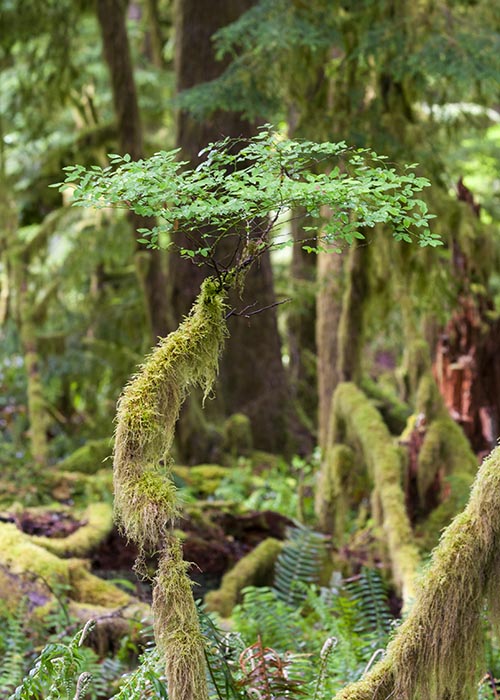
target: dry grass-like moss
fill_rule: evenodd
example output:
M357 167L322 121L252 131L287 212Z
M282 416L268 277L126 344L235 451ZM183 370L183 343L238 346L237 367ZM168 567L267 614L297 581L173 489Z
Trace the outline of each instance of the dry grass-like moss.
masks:
M180 542L172 538L168 545L168 549L161 556L153 594L153 605L155 637L158 646L165 656L169 695L170 700L208 700L208 691L205 678L205 659L203 639L199 625L197 612L192 593L192 584L187 574L190 565L183 560Z
M482 652L482 631L481 619L486 598L496 626L500 623L498 603L498 580L500 532L500 448L497 448L484 462L477 475L467 507L453 521L445 531L434 553L429 567L423 578L414 607L388 647L386 658L372 670L365 679L344 689L336 696L336 700L386 700L390 697L400 700L469 700L477 694L478 671Z
M174 427L182 404L190 387L194 385L202 386L205 398L212 388L218 369L218 359L226 333L224 294L219 291L214 281L209 278L204 282L199 296L191 312L178 329L161 341L126 387L118 404L114 454L115 513L126 535L141 547L156 546L163 538L169 525L176 517L178 510L175 494L175 488L169 479L169 453L174 437Z
M401 591L405 602L411 601L415 594L415 578L420 562L420 557L405 506L405 497L402 487L402 473L401 454L382 419L381 415L364 394L353 383L343 383L338 385L333 398L328 444L330 447L338 443L346 443L360 453L366 465L376 493L377 500L381 507L381 520L390 556L395 583Z

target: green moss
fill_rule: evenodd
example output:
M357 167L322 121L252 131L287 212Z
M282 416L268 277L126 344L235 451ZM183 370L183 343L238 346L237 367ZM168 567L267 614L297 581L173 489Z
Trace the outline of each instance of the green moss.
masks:
M59 501L67 501L70 499L78 503L84 505L90 502L111 500L113 488L113 479L112 472L108 469L103 469L93 474L84 474L80 472L53 471L47 472L44 475L47 480L47 485L53 498Z
M402 487L402 454L392 438L378 411L364 394L353 383L343 383L338 386L333 398L331 421L328 439L329 447L341 442L350 445L364 461L375 490L376 498L380 505L380 518L391 562L395 582L407 604L415 595L415 578L420 558L405 507L405 497ZM327 468L326 463L322 468Z
M77 559L70 559L68 562L70 593L71 600L88 605L97 605L109 608L115 608L125 606L133 602L133 598L113 584L90 573L87 562Z
M253 439L250 419L245 414L237 413L232 415L225 421L223 429L223 450L234 458L238 456L248 456L251 452L253 448Z
M174 427L183 401L191 385L201 385L206 398L216 377L219 356L226 333L224 294L219 291L214 280L207 279L190 314L177 330L161 341L125 389L118 405L114 457L115 511L125 533L141 547L148 545L154 546L161 541L177 512L174 487L169 485L169 471L162 468L161 463L167 463L174 436Z
M189 564L183 561L181 546L177 540L171 540L167 549L161 556L153 593L153 605L155 636L158 646L165 656L170 700L208 700L208 691L205 678L205 656L203 639L198 621L198 616L191 589L192 584L187 575Z
M380 700L392 697L402 700L469 700L476 695L481 666L482 644L482 617L486 598L495 619L498 623L498 571L500 559L498 547L500 536L500 447L484 461L477 475L467 507L453 521L446 530L433 554L430 565L422 580L414 607L390 644L384 661L375 667L362 682L349 686L336 696L337 700Z
M384 420L392 434L399 435L405 427L407 420L411 413L411 409L407 403L401 401L393 389L378 383L365 376L360 385L362 390L366 393L369 398L373 399Z
M267 582L272 574L276 560L284 544L273 538L267 538L248 554L244 557L223 577L221 586L218 590L208 593L205 600L208 609L218 613L224 617L229 617L234 607L240 600L241 592L245 587L253 585L262 585Z
M203 464L194 466L189 469L188 481L196 491L203 495L209 495L213 494L220 484L223 479L228 477L231 472L228 468L212 464Z
M63 471L70 472L74 471L89 474L93 474L102 469L103 463L107 458L111 456L112 448L112 442L110 438L105 438L96 440L90 440L56 465L56 469Z
M86 556L102 542L112 530L113 524L113 518L112 507L106 503L95 503L88 506L86 510L79 516L84 524L71 534L62 538L53 538L41 536L30 536L33 542L56 555L65 557L72 556Z
M49 586L56 587L69 582L67 563L62 560L42 547L35 544L29 536L21 532L13 523L0 523L0 565L5 566L13 575L24 576L35 575L46 581Z

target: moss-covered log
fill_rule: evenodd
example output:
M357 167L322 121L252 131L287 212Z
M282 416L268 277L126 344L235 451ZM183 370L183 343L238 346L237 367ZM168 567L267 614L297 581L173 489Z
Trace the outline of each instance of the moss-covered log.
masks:
M93 503L87 507L81 516L83 523L76 531L65 537L30 536L33 542L43 547L48 551L59 556L66 557L72 556L81 557L86 556L102 542L112 530L113 524L112 507L106 503Z
M344 526L347 513L351 500L352 494L356 459L353 451L347 445L334 445L326 450L319 476L315 497L315 510L321 532L330 533L337 546L344 533Z
M482 648L482 620L485 598L488 602L494 622L499 623L498 578L500 563L500 448L497 448L484 462L478 473L467 508L453 520L444 533L438 546L434 552L430 566L422 579L415 605L388 648L386 657L362 680L346 688L336 696L336 700L387 700L392 697L401 700L468 700L476 696Z
M262 585L269 580L277 558L283 546L282 542L273 538L268 538L263 541L253 550L239 561L229 572L224 575L220 589L207 594L205 601L209 610L217 612L224 617L229 617L234 607L240 600L241 592L245 587L253 585Z
M380 506L380 520L387 544L395 582L407 604L414 596L416 571L421 561L405 506L405 496L402 486L402 462L401 451L395 444L380 414L363 393L353 383L343 383L338 386L333 398L328 444L332 446L338 443L344 443L354 448L359 454L367 466L369 477L374 487L374 499ZM328 459L322 464L322 471L329 470Z

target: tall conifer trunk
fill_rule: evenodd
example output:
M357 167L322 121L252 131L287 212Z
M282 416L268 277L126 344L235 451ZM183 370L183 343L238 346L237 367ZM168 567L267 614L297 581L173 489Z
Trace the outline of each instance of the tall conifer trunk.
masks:
M221 364L221 385L219 394L225 402L225 412L245 412L252 422L255 446L276 452L284 448L287 438L286 424L287 382L281 359L281 349L275 310L271 308L249 320L239 317L230 318L230 335ZM254 0L216 0L206 3L195 0L178 0L176 6L176 60L177 88L179 92L218 77L227 66L227 61L216 61L212 36L217 30L234 21L254 4ZM255 133L255 126L236 113L218 111L201 121L197 121L185 111L179 111L177 123L177 144L181 149L181 157L195 165L199 160L199 153L208 143L227 136L248 138ZM169 262L169 281L174 320L176 325L190 308L206 273L189 262L172 256ZM275 300L270 256L266 253L247 275L243 297L233 294L230 302L233 308L238 309L255 302L261 307L271 306ZM175 242L182 245L182 235Z
M110 74L120 150L124 153L129 153L134 161L144 156L142 129L130 50L126 26L126 12L128 3L123 0L97 0L97 15L101 32L104 55ZM147 250L137 243L136 264L137 274L144 293L153 340L166 334L168 327L168 310L166 288L166 277L163 270L161 250ZM137 239L137 228L149 228L154 226L154 221L130 211L128 215L134 238Z

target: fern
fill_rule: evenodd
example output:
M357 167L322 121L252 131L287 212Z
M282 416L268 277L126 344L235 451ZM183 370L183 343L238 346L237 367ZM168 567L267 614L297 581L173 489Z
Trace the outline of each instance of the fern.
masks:
M164 662L157 648L147 651L141 656L139 667L125 677L117 694L113 695L110 700L146 700L150 698L157 700L168 700L168 695L164 677Z
M11 692L23 678L26 662L26 655L29 648L26 632L26 621L27 603L24 598L18 605L15 613L8 616L6 622L6 632L2 639L3 655L2 670L0 676L0 691L4 694Z
M291 677L289 673L289 667L293 662L291 657L282 656L272 648L262 646L262 638L258 637L257 641L243 651L240 657L240 666L244 677L240 680L241 687L247 687L252 697L256 697L260 700L280 700L287 697L296 697L304 695L304 680Z
M204 612L203 608L199 605L198 610L201 628L205 643L205 655L209 677L208 680L210 700L245 700L247 695L244 689L238 687L238 681L235 675L237 669L236 662L240 654L245 648L240 636L230 633L225 633L219 629L210 615Z
M89 621L82 631L78 632L68 644L50 644L46 645L37 659L33 668L11 696L9 700L44 700L45 698L57 700L82 700L89 688L91 677L89 673L83 670L86 655L82 645L86 637L94 625L93 621Z
M290 528L288 532L288 540L278 558L276 563L275 572L274 587L280 600L291 606L296 607L300 606L307 596L307 586L318 583L326 556L326 544L328 540L324 535L305 528Z
M381 647L386 645L388 636L394 621L388 606L388 594L387 587L378 570L364 567L359 576L347 582L346 589L351 599L356 602L356 609L358 620L355 631L366 638L370 638L370 646Z

